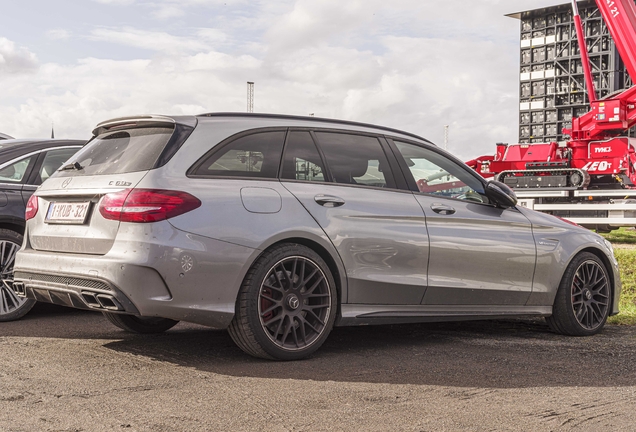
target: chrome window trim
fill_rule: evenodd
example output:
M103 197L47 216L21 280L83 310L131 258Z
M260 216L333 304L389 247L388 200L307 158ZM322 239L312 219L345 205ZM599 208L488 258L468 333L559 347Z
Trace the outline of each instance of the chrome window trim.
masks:
M18 162L23 159L35 155L37 155L43 152L54 150L70 148L82 148L82 146L64 146L60 147L54 147L43 149L38 150L33 152L22 155L0 165L0 170L8 166ZM14 184L13 182L8 184Z

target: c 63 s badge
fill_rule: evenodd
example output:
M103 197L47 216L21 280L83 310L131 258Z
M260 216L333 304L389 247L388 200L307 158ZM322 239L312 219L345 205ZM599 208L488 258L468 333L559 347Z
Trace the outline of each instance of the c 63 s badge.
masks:
M131 185L132 184L131 182L121 181L110 181L109 184L109 186L122 186L126 187Z

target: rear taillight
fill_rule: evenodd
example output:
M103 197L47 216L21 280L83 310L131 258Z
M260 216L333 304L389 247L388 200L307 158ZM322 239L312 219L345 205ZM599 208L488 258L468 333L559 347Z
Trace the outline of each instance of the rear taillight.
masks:
M27 203L25 213L25 220L29 220L33 218L37 215L38 209L38 199L35 195L31 195Z
M141 189L129 189L118 192L106 194L102 199L99 206L100 214L107 219L125 222L145 223L165 220L188 212L201 206L201 201L195 197L185 192L169 190Z

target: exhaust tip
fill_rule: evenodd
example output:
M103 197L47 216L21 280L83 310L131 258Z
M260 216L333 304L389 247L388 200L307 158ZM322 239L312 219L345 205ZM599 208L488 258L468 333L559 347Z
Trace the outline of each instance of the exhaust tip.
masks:
M26 296L26 291L25 284L22 282L14 282L12 286L13 291L14 291L17 296L25 298Z
M120 304L113 296L103 294L99 294L95 296L99 303L101 307L108 310L119 311L125 310Z
M100 303L97 299L95 294L94 293L86 292L82 292L81 295L83 299L86 303L89 306L95 308L100 308L102 307Z

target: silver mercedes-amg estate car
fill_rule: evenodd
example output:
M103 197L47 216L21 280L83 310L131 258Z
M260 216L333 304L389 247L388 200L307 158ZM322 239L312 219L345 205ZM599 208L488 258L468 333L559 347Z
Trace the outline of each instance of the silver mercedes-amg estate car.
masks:
M25 241L16 259L14 290L22 297L101 312L114 324L127 331L147 333L166 331L181 320L227 330L242 351L257 357L288 360L305 357L320 347L334 326L535 316L545 316L552 330L567 335L590 335L601 331L609 315L617 314L621 283L611 245L595 233L552 216L518 206L513 192L501 183L486 181L463 163L421 137L393 129L344 121L275 115L219 113L185 117L147 116L114 119L97 125L92 140L38 189L27 204Z

